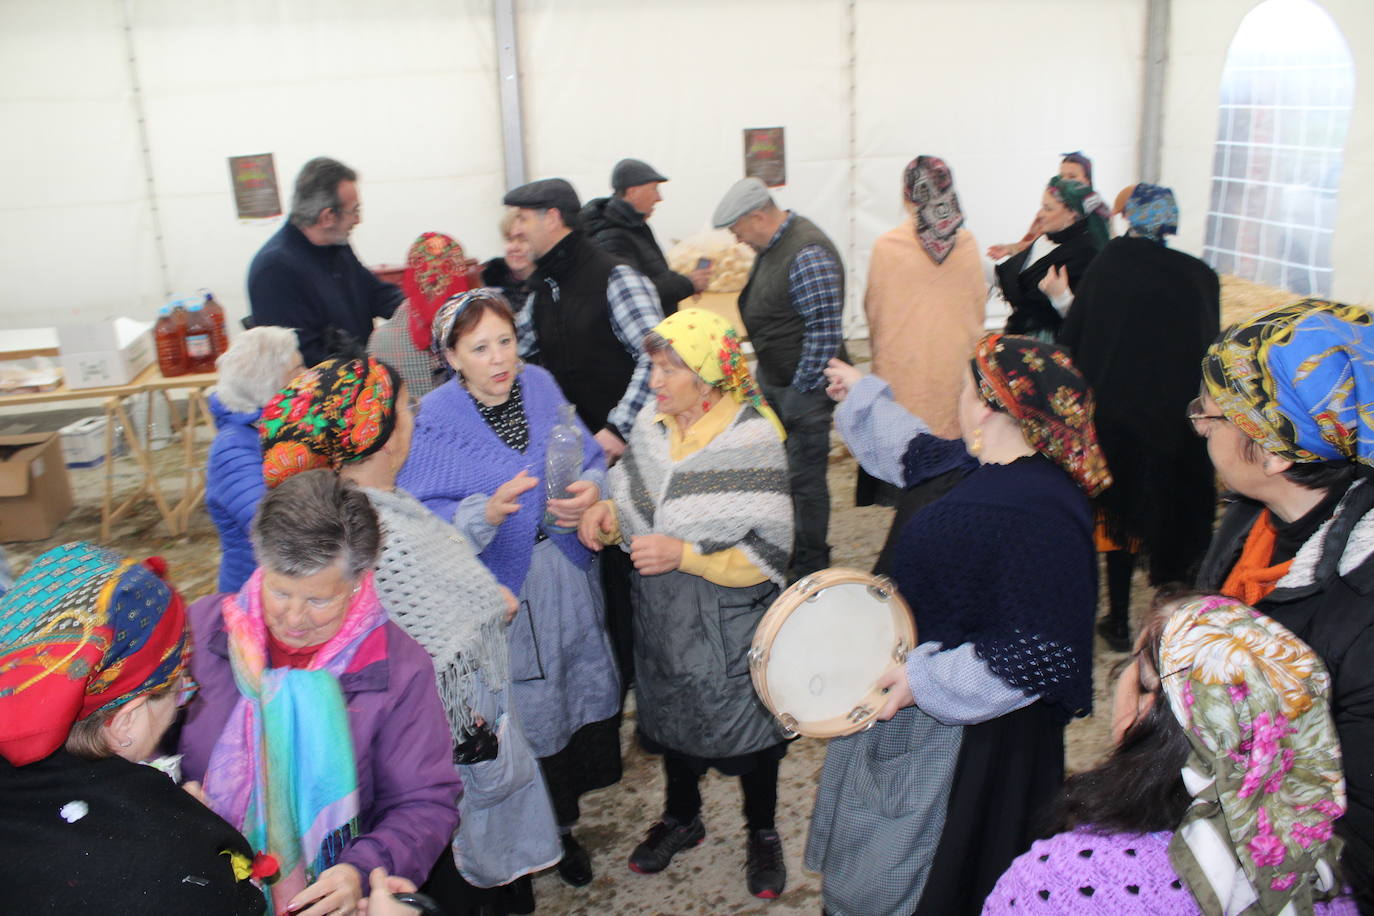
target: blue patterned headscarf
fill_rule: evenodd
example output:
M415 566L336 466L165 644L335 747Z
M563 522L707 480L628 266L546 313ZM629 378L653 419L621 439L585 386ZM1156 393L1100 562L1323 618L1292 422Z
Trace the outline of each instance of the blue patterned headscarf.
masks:
M1296 463L1353 460L1368 468L1374 467L1374 319L1361 307L1308 298L1261 314L1232 328L1209 348L1203 362L1204 385L1227 418L1267 451Z
M1165 235L1177 234L1179 213L1174 194L1170 188L1143 182L1135 185L1125 203L1122 211L1129 225L1131 235L1146 238L1161 244L1166 244Z

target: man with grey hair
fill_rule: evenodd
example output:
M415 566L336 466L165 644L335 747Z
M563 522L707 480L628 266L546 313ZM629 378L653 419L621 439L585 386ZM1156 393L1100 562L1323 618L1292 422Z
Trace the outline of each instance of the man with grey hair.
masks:
M353 343L364 346L372 330L374 318L389 318L404 297L398 286L378 280L358 259L347 242L351 231L361 220L356 171L326 156L308 160L297 176L289 221L260 248L249 267L247 283L253 324L295 328L306 366L314 365L334 351Z
M848 359L842 336L844 275L838 251L823 231L803 216L777 207L764 183L757 178L744 178L730 188L716 209L712 221L716 228L729 228L737 240L752 247L758 254L738 303L740 314L757 356L759 385L784 425L795 519L795 542L789 577L793 580L830 565L827 535L830 506L826 474L833 403L826 394L823 372L830 358Z
M705 290L709 282L709 269L700 267L687 276L671 271L647 220L662 197L658 187L669 179L642 160L626 158L618 162L612 170L611 179L614 196L593 199L582 208L579 219L586 234L603 249L644 274L656 287L664 315L674 314L680 301Z

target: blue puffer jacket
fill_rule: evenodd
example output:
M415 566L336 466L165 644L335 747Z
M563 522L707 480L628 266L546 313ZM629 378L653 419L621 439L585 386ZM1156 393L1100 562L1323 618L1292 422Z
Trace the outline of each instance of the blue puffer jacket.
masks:
M259 432L256 424L261 412L235 413L226 408L213 393L209 401L218 432L209 452L207 469L206 502L209 513L219 531L222 553L218 585L219 592L237 592L256 567L250 536L252 518L265 490Z

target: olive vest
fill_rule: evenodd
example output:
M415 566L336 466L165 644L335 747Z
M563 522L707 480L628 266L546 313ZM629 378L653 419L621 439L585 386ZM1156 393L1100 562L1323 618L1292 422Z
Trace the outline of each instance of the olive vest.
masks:
M757 256L746 285L738 297L739 312L758 358L758 378L765 384L781 387L791 383L801 357L805 322L792 303L788 274L798 252L809 245L819 245L829 253L840 267L840 301L844 302L844 275L840 255L828 237L808 219L793 212L780 238L769 248ZM835 356L848 359L842 342Z

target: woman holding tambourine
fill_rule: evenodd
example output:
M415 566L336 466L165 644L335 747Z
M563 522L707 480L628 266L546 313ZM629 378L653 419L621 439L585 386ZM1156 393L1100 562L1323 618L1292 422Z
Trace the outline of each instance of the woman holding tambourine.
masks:
M904 665L879 681L890 693L875 728L830 742L813 816L805 864L823 875L823 903L832 916L977 913L1000 874L1035 838L1039 810L1054 797L1063 779L1063 728L1071 717L1089 714L1092 697L1091 661L1097 592L1092 513L1087 499L1109 485L1110 477L1095 437L1092 393L1063 350L1027 337L990 334L977 343L959 399L960 440L941 440L895 402L886 383L833 359L826 371L831 396L841 403L835 423L869 474L906 487L961 466L966 475L947 495L917 512L904 527L893 555L891 575L914 614L919 642Z
M667 791L664 814L630 856L630 867L641 874L662 871L676 854L703 841L699 781L709 767L741 778L747 827L747 886L756 897L777 898L786 884L782 848L775 826L778 768L786 747L780 727L754 694L747 657L756 626L778 593L793 539L793 517L782 427L749 373L734 329L725 319L700 309L685 309L662 321L644 341L653 362L650 383L657 399L637 417L623 458L607 475L611 498L591 507L582 518L579 537L591 549L618 543L629 552L636 571L632 581L638 734L644 749L663 756Z

